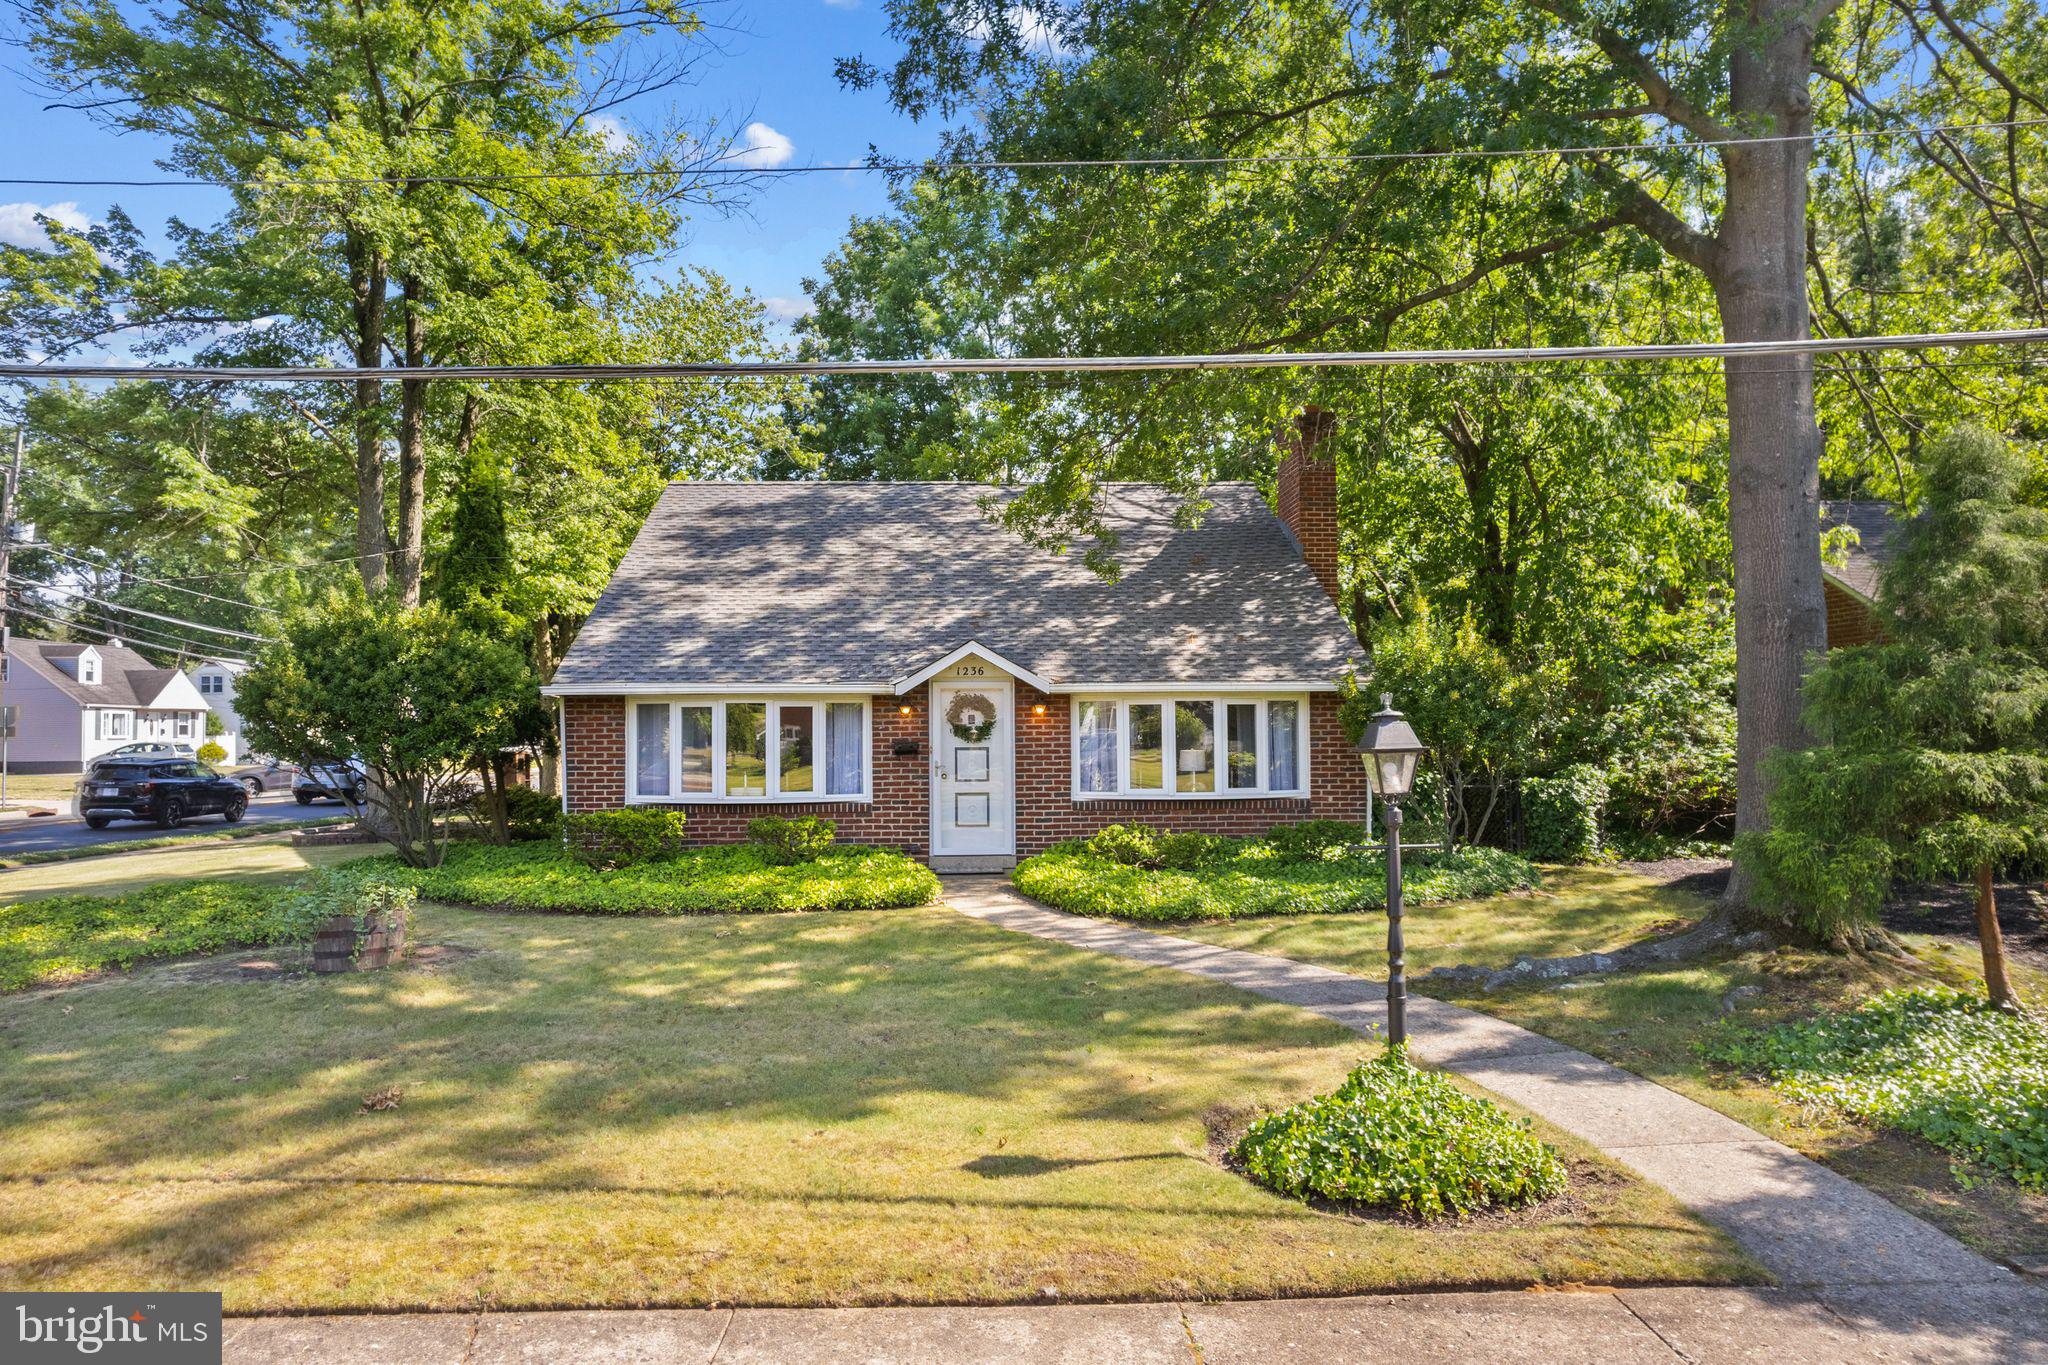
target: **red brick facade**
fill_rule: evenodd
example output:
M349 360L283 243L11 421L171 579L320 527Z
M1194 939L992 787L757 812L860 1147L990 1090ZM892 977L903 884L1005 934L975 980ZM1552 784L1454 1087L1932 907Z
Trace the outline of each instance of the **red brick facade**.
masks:
M1343 729L1335 694L1313 694L1308 708L1310 793L1306 798L1118 799L1076 801L1072 794L1071 704L1066 694L1043 694L1019 682L1016 689L1016 845L1020 858L1113 823L1142 822L1166 829L1245 835L1312 818L1362 820L1366 796L1364 771ZM872 803L819 802L759 804L679 803L694 839L707 844L744 840L748 821L762 815L819 815L835 820L841 840L900 848L922 859L929 851L930 814L929 723L926 688L904 697L880 695L872 698ZM611 809L625 804L625 701L621 698L568 698L564 701L566 789L571 810ZM899 739L917 742L916 756L900 756L892 752Z
M1823 585L1826 614L1826 642L1829 649L1875 642L1882 638L1882 632L1874 612L1869 605L1833 582L1823 579Z
M1339 539L1335 464L1323 444L1334 427L1334 414L1308 406L1296 420L1294 433L1281 437L1282 454L1276 484L1276 511L1302 550L1304 558L1333 603L1340 603Z

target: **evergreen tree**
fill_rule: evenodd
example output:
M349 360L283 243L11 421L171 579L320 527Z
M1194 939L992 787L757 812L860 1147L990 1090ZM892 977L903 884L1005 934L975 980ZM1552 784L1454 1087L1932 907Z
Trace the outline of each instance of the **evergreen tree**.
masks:
M1994 1003L2017 1004L2007 974L1991 890L1996 869L2048 866L2048 513L2020 501L2027 466L2005 443L1979 430L1962 430L1935 444L1924 469L1925 513L1902 527L1903 550L1885 574L1879 606L1886 637L1879 643L1834 651L1805 685L1805 719L1820 743L1810 750L1777 755L1771 832L1739 839L1736 852L1757 873L1769 899L1794 924L1831 943L1855 943L1868 937L1895 874L1975 877L1987 988Z

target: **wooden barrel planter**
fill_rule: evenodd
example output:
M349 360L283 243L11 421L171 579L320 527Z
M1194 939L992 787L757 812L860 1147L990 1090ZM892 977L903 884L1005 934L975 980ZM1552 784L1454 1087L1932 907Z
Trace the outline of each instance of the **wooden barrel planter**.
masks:
M317 973L338 973L382 969L399 957L404 947L408 916L400 912L369 919L367 928L359 929L356 917L348 914L332 916L320 925L313 939L313 970Z

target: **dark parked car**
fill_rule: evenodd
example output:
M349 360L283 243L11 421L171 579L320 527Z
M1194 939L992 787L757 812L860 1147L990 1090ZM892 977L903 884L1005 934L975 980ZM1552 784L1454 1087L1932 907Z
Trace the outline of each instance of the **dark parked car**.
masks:
M318 799L332 799L360 806L364 804L367 796L366 770L358 760L351 760L310 763L298 771L292 782L293 795L300 805L307 805Z
M182 759L164 762L134 763L101 763L78 787L78 808L89 826L100 830L116 819L151 820L165 828L175 828L190 817L217 813L230 824L241 820L246 812L249 792L240 781L225 777L203 762Z

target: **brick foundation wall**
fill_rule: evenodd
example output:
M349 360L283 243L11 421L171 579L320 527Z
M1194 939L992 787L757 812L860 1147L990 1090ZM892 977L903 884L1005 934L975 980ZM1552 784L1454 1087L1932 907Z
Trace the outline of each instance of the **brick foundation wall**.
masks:
M1309 697L1310 789L1308 797L1220 798L1211 800L1119 798L1078 801L1072 797L1071 701L1065 694L1042 694L1020 683L1017 689L1017 853L1024 858L1062 840L1089 835L1110 824L1140 822L1162 829L1243 836L1263 833L1275 826L1320 818L1362 821L1366 797L1365 772L1344 732L1336 695L1316 694Z
M1826 614L1826 642L1829 649L1875 642L1883 638L1875 613L1869 606L1832 582L1824 580L1823 585Z
M1310 818L1362 820L1366 796L1364 770L1343 730L1337 696L1319 693L1309 698L1310 794L1306 797L1197 800L1151 799L1074 800L1072 796L1070 699L1064 694L1043 694L1019 682L1016 688L1016 763L1017 855L1027 857L1061 840L1088 835L1109 824L1141 822L1161 828L1243 836ZM666 807L686 812L691 842L708 844L743 841L748 821L762 815L817 815L834 820L841 840L895 847L921 858L929 854L929 724L927 688L903 697L879 695L871 699L872 803L792 802L735 805L679 802ZM624 699L620 698L569 698L564 701L566 789L572 812L622 807L626 771ZM892 748L899 739L918 742L916 756L896 756Z
M928 850L929 810L927 690L921 687L907 696L878 695L871 698L871 802L807 801L738 804L674 802L661 807L686 812L689 841L700 844L743 842L749 820L766 815L793 817L813 815L834 820L841 841L896 847L921 858ZM625 805L625 703L623 698L568 698L565 703L568 807L573 811L609 809ZM892 751L897 740L916 740L917 754L899 757Z

